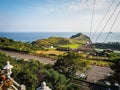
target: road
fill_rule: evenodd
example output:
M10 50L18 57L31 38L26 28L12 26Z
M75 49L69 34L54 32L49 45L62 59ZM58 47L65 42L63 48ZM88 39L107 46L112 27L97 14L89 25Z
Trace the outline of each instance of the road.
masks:
M36 56L27 54L22 54L17 52L9 51L1 50L0 48L0 52L3 52L10 56L18 58L21 58L27 60L32 59L40 61L41 63L48 64L54 64L55 62L55 60L48 58Z

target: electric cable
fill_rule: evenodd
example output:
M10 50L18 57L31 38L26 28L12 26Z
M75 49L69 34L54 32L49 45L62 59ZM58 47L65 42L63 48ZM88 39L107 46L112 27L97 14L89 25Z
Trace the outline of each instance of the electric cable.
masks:
M93 24L93 20L95 8L96 0L94 0L94 3L92 12L92 16L90 26L90 30L89 39L91 37L91 33Z
M104 16L103 17L95 30L95 31L92 36L92 39L94 37L97 32L97 31L103 22L111 8L115 0L113 0L107 10Z
M96 40L97 41L104 30L112 17L116 11L120 4L120 1L116 6L112 13L105 24L103 28L97 37L95 41L96 44Z
M120 14L120 9L118 13L117 14L117 15L114 20L108 33L103 43L105 43L108 37L114 26Z

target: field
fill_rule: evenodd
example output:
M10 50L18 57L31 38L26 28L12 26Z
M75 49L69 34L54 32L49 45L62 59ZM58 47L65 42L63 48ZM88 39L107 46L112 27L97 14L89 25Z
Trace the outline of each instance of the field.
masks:
M36 54L41 54L50 55L48 54L60 55L64 54L64 52L62 51L58 51L54 50L42 51L38 50L37 49Z
M78 48L80 45L81 44L70 44L66 45L61 45L61 47L68 47L72 49Z

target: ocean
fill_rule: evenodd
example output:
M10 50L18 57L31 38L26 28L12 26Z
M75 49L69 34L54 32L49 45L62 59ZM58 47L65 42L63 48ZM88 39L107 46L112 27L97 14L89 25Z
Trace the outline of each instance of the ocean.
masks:
M67 38L71 37L71 36L76 34L80 32L0 32L0 37L4 37L18 41L29 42L36 41L34 40L42 39L50 37L63 37ZM115 32L117 33L113 32L115 33L110 33L106 41L107 42L120 42L120 32ZM99 38L98 38L96 42L105 42L104 41L107 35L107 33L102 33ZM99 33L97 33L94 35L94 33L91 33L91 38L92 42L95 42L96 39ZM81 32L84 34L88 36L89 36L89 33L87 32ZM93 34L94 36L92 36Z

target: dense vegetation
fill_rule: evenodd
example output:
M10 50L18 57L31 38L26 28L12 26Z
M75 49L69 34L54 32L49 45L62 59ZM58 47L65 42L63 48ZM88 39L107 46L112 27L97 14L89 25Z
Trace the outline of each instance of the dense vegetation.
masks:
M67 76L73 78L71 77L75 77L74 76L78 70L85 72L85 70L88 68L86 68L88 63L83 60L80 54L72 52L68 52L68 53L59 58L58 59L54 66L55 70L59 71L61 73L65 74Z
M120 50L120 43L118 42L110 42L106 43L97 43L93 44L96 48L107 49Z
M111 69L115 72L111 73L112 74L108 76L107 79L107 80L111 82L112 86L113 85L116 83L118 83L120 86L120 67L119 69L120 65L120 57L115 57L111 59L113 63L113 64L110 65Z
M68 39L69 38L55 37L51 37L47 39L43 39L35 41L31 43L18 41L15 41L11 39L4 38L0 38L0 48L2 49L15 51L25 53L33 54L41 56L50 57L56 57L57 61L53 66L51 65L45 65L41 63L38 61L33 60L25 61L23 59L11 58L11 57L4 54L5 53L0 53L0 67L1 69L8 59L10 62L14 67L12 71L13 71L12 77L19 83L21 84L25 84L27 88L27 90L34 90L40 85L42 81L46 81L48 86L53 90L83 90L81 86L82 85L77 85L72 81L75 76L76 73L79 69L79 71L84 73L87 71L88 67L88 63L93 64L91 65L107 66L111 65L111 69L115 70L114 71L114 73L109 77L106 78L112 82L115 82L120 83L119 77L120 75L120 71L118 67L120 67L120 61L119 54L117 54L113 52L105 52L104 50L101 52L83 53L85 52L79 53L72 52L74 51L64 53L64 51L69 51L70 49L70 47L79 47L82 43L82 45L86 43L88 41L90 41L88 37L80 33L76 35L74 35ZM102 43L98 43L94 44L96 47L97 48L108 48L118 50L120 50L120 43L116 42L117 43L106 43L103 45ZM61 50L63 49L64 50L62 51L56 51L60 49ZM53 46L51 49L50 46ZM103 47L100 46L102 45Z
M79 33L79 34L71 36L70 38L56 37L50 37L47 39L42 39L31 42L33 43L27 42L15 41L11 39L3 38L1 36L0 41L0 49L9 50L17 52L32 54L45 57L54 58L56 59L58 55L60 55L64 53L63 51L67 51L77 48L81 45L85 44L88 40L89 42L89 38L83 34L81 33Z
M32 45L31 43L27 42L15 41L11 39L3 38L1 36L0 41L0 48L2 49L16 51L26 53L34 53L34 50L41 50L44 49L40 46Z
M38 61L33 60L25 61L22 59L11 58L11 57L4 54L5 53L0 53L0 68L1 68L5 65L8 60L10 61L10 62L14 67L12 71L13 72L12 76L18 83L26 85L27 89L28 90L35 90L36 88L36 87L40 86L40 85L42 81L46 81L50 88L52 88L52 90L81 90L81 88L80 86L73 83L72 84L71 78L66 77L67 73L61 73L56 70L56 68L59 68L59 66L65 67L67 67L64 69L70 69L71 67L72 72L69 72L70 77L71 75L74 76L77 69L79 69L79 70L85 67L87 65L81 61L78 55L79 54L73 53L69 53L64 56L60 56L57 63L56 62L55 66L50 65L46 65L42 64ZM61 58L65 58L64 62L65 63L67 64L64 66L61 65L64 63L61 63L58 62L60 61ZM58 66L58 63L60 64ZM69 57L66 56L71 56ZM70 62L67 61L69 60ZM77 59L77 63L76 61Z

